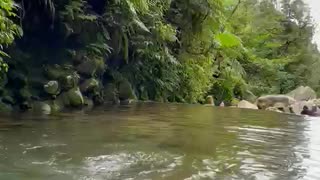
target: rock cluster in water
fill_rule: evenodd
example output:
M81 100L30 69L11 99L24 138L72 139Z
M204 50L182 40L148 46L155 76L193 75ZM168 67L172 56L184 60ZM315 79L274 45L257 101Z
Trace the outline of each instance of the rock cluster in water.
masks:
M46 65L38 71L40 71L37 76L28 76L20 69L11 68L5 77L2 78L0 85L0 112L10 112L14 110L40 112L40 113L49 114L61 111L67 108L76 108L91 107L95 105L101 105L106 103L111 104L129 104L135 97L132 87L128 80L121 78L109 81L104 81L102 76L106 68L104 60L99 58L90 59L84 54L77 54L73 56L72 64L56 65L58 64Z
M243 108L248 109L259 109L278 112L283 113L291 113L301 115L320 116L320 99L318 99L315 91L311 88L307 86L301 86L285 95L281 94L275 95L268 95L262 96L253 100L243 100L233 103L233 107ZM208 95L206 103L213 105L213 97Z

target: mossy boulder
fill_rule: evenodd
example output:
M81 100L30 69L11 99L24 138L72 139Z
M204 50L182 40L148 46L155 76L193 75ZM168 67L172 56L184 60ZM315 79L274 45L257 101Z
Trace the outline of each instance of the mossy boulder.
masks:
M80 89L83 94L84 93L96 92L99 88L99 81L93 78L89 78L91 79L86 79L82 84L81 82Z
M131 85L128 81L124 80L119 83L118 91L119 89L119 97L120 101L125 100L131 99L135 99L135 96Z
M46 93L50 94L51 95L57 95L59 92L59 85L58 81L50 81L43 86Z
M47 114L51 114L52 110L51 111L51 107L48 103L39 101L35 101L34 103L33 101L32 108L32 109L34 113Z
M82 107L84 104L84 100L81 92L79 88L78 87L74 87L76 88L73 88L63 93L62 96L63 101L64 105L72 107Z
M79 82L80 76L76 73L74 73L72 74L60 77L59 80L60 85L61 83L61 89L65 91L69 90L77 86Z
M110 104L110 103L113 104L113 103L117 104L119 100L117 95L118 93L118 91L116 85L112 83L108 83L110 84L105 85L103 92L103 97L104 101Z
M58 80L69 75L73 74L74 72L73 68L69 65L59 66L61 65L54 65L52 66L48 66L44 67L44 75L50 80Z
M93 77L95 75L100 75L105 71L106 67L105 63L103 59L104 58L95 58L91 59L87 59L85 60L80 64L76 67L78 73L85 76L89 77Z

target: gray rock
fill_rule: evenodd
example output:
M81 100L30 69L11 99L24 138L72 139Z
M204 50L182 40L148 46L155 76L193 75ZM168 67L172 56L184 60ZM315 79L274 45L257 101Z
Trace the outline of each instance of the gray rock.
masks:
M269 107L264 110L271 111L281 113L282 113L284 112L275 107Z
M291 107L293 110L295 114L300 115L302 111L304 106L308 107L308 109L313 109L311 108L317 105L312 101L296 101L295 103L291 105Z
M251 109L258 109L258 107L257 106L253 104L248 101L244 100L243 100L239 102L237 106L238 108Z
M256 103L255 103L258 107L260 109L265 109L269 107L273 107L276 103L282 103L287 107L295 103L296 101L296 100L289 96L285 95L268 95L260 97L256 100Z
M292 91L287 94L289 96L293 98L298 101L306 101L314 99L318 98L317 97L316 92L311 88L308 86L301 86Z

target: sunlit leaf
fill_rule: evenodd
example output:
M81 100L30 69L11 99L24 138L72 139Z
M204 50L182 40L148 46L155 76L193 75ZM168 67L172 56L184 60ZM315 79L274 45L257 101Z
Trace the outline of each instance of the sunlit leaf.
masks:
M217 35L216 34L215 38L220 44L222 47L226 47L228 48L232 47L241 46L241 39L233 34L229 33L221 33Z

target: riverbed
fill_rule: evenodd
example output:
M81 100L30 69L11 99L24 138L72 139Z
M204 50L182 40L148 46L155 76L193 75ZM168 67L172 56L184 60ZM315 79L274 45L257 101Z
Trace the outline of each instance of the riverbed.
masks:
M175 180L222 179L264 180L275 179L283 180L288 179L301 179L312 180L320 179L320 118L305 118L298 116L265 111L230 108L208 107L197 105L144 103L129 106L109 107L101 107L88 111L78 111L62 113L55 116L43 116L27 114L16 114L12 116L0 116L0 180L118 180L171 179Z

